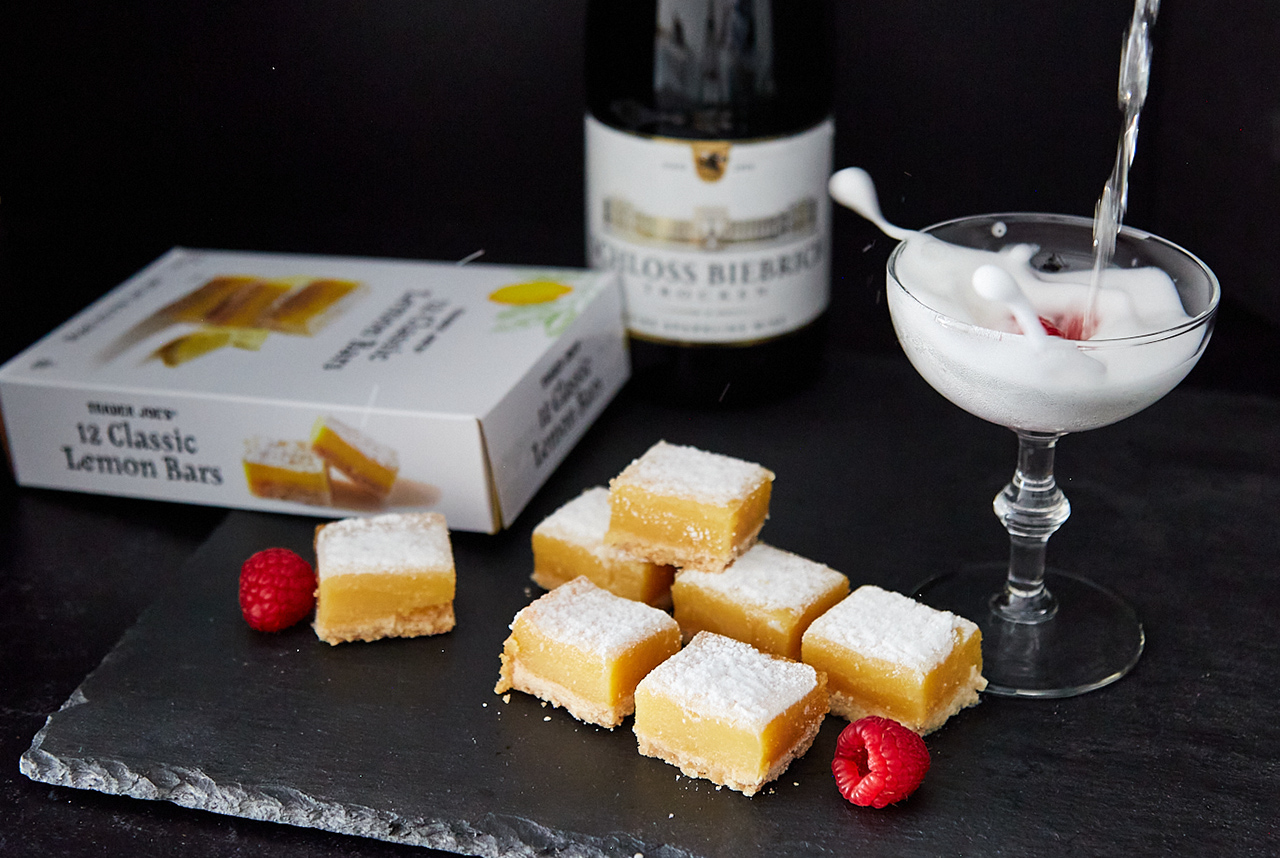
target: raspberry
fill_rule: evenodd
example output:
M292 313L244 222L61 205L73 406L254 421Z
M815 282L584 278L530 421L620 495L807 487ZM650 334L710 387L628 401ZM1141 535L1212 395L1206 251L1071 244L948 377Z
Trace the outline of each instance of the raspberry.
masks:
M839 791L849 801L858 806L881 808L905 799L919 786L930 766L930 757L923 740L919 735L895 721L872 715L849 724L838 738L832 769Z
M246 622L256 630L267 632L280 631L297 623L310 613L315 603L316 576L310 564L294 552L283 548L269 548L251 555L242 566L239 584L239 603Z
M1051 336L1072 340L1083 340L1088 338L1084 336L1084 318L1077 316L1070 316L1058 317L1054 321L1040 315L1039 319L1046 332Z

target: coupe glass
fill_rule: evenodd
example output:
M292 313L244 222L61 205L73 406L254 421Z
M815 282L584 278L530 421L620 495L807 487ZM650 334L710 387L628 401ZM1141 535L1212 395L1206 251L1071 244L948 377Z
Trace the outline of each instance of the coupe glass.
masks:
M1173 281L1189 319L1163 331L1114 339L1054 340L1052 349L1036 351L1022 334L1003 332L961 321L929 305L942 303L899 279L905 242L897 247L887 263L887 298L897 337L916 370L941 394L973 415L1014 430L1020 443L1014 479L996 496L993 509L1010 534L1009 561L951 571L925 581L915 591L921 601L971 619L982 629L984 666L989 692L1006 696L1069 697L1106 685L1122 677L1137 663L1144 645L1144 632L1135 611L1113 592L1078 575L1045 568L1046 541L1069 518L1069 503L1054 481L1054 447L1065 434L1109 425L1148 407L1176 386L1196 363L1208 342L1221 291L1214 273L1194 255L1159 237L1125 227L1118 236L1113 265L1122 268L1154 266L1165 271ZM1047 270L1093 268L1092 220L1073 216L1018 213L966 217L936 225L923 232L955 245L992 251L1016 242L1039 247L1031 265ZM1066 371L1046 371L1045 360L1078 362Z

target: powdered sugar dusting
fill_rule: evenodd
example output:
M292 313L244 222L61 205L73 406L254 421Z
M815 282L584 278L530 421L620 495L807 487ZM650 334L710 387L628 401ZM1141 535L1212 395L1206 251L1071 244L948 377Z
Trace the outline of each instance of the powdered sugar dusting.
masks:
M301 472L317 473L324 469L324 462L312 452L304 442L266 439L255 435L244 442L244 461L251 463Z
M580 545L589 545L602 539L609 526L610 512L607 489L593 486L562 506L541 522L534 530Z
M959 638L965 638L977 630L976 625L968 620L948 612L933 609L906 596L866 584L816 620L806 634L820 637L868 657L880 659L923 674L937 667L951 652Z
M685 648L649 673L640 686L669 697L694 715L726 721L732 725L758 733L817 686L816 671L808 665L764 654L750 645L711 632L699 632Z
M592 487L559 508L538 525L534 532L584 548L600 559L627 560L637 559L630 553L603 542L610 523L610 510L608 489L601 487Z
M673 445L661 440L642 456L634 461L612 483L631 483L656 494L678 497L711 504L722 505L744 499L765 481L773 479L774 474L757 464L688 446Z
M445 517L438 513L398 513L361 518L344 519L324 526L316 536L317 567L320 578L344 574L387 573L413 573L453 569L453 558Z
M355 428L331 416L323 418L323 425L335 434L347 444L369 459L389 470L398 470L398 454L396 450L372 438Z
M721 573L686 571L681 573L680 581L695 587L720 594L736 602L748 604L768 610L786 610L799 613L839 585L847 586L847 578L830 567L763 543L757 543Z
M534 625L538 630L552 639L607 658L616 658L632 646L657 634L679 629L674 620L665 612L636 601L617 596L597 586L587 578L581 576L550 591L515 615Z

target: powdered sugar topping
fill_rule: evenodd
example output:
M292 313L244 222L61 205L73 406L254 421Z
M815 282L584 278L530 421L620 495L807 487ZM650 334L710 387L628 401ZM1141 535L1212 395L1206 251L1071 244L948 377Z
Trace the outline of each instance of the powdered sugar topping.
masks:
M275 440L254 436L244 441L244 458L246 462L302 472L318 472L324 469L324 463L320 458L311 452L306 444L300 441Z
M399 513L337 521L322 528L316 537L317 569L320 578L345 574L394 573L410 574L431 571L453 570L453 560L449 536L444 516L438 513Z
M602 487L592 487L562 506L535 527L535 532L550 537L584 548L599 558L606 559L635 560L634 556L623 550L603 542L609 526L610 516L609 491Z
M977 631L975 623L951 613L933 609L906 596L866 584L816 620L806 634L820 637L865 656L900 665L923 675L940 665L952 651L958 641Z
M692 499L700 502L721 505L744 499L766 480L772 480L774 474L757 464L688 446L673 445L661 440L642 456L634 461L616 478L614 482L631 483L656 494Z
M731 725L757 733L817 687L816 671L808 665L764 654L748 644L708 632L699 632L685 648L650 672L641 683L641 688L670 697L695 716L726 721Z
M316 429L317 433L322 428L327 428L347 444L369 459L390 470L399 470L398 455L396 450L374 439L357 429L329 415L318 422Z
M617 596L595 585L587 577L579 577L550 591L520 611L515 618L530 623L549 638L607 658L616 658L632 646L657 634L678 629L674 620L664 612L640 602Z
M848 584L845 576L825 565L763 543L757 543L721 573L686 571L681 574L681 582L720 594L736 602L745 603L767 610L782 610L799 613L836 587Z

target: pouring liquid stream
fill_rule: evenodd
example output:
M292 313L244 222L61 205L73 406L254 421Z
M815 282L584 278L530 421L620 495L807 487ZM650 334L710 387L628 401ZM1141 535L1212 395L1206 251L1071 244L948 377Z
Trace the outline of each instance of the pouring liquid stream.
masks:
M1134 11L1122 50L1118 88L1118 101L1125 117L1114 166L1096 206L1093 225L1093 257L1085 288L1076 305L1075 322L1068 336L1072 339L1087 340L1097 336L1133 335L1155 327L1123 325L1121 330L1102 330L1113 326L1105 324L1100 309L1104 275L1111 266L1127 203L1128 175L1135 155L1140 113L1147 94L1152 50L1150 35L1159 8L1159 0L1136 0ZM873 180L861 168L846 168L833 175L829 183L830 194L836 201L858 213L890 237L900 241L926 240L921 233L889 223L881 212ZM1036 348L1043 347L1042 328L1031 330L1037 319L1024 312L1016 312L1008 294L989 292L984 296L1006 307ZM1013 259L1002 260L1020 284L1027 285L1030 272L1025 266L1008 266ZM1129 283L1116 282L1120 271L1113 270L1105 276L1108 288L1129 292ZM1166 309L1184 317L1180 304L1173 304ZM1177 299L1170 282L1168 294Z
M1118 87L1118 102L1124 118L1115 163L1095 209L1093 235L1094 260L1084 317L1083 334L1086 339L1097 329L1097 300L1104 271L1110 266L1114 253L1116 240L1127 207L1128 175L1135 156L1140 113L1147 94L1152 50L1150 33L1158 12L1159 0L1135 0L1135 8L1122 50Z

